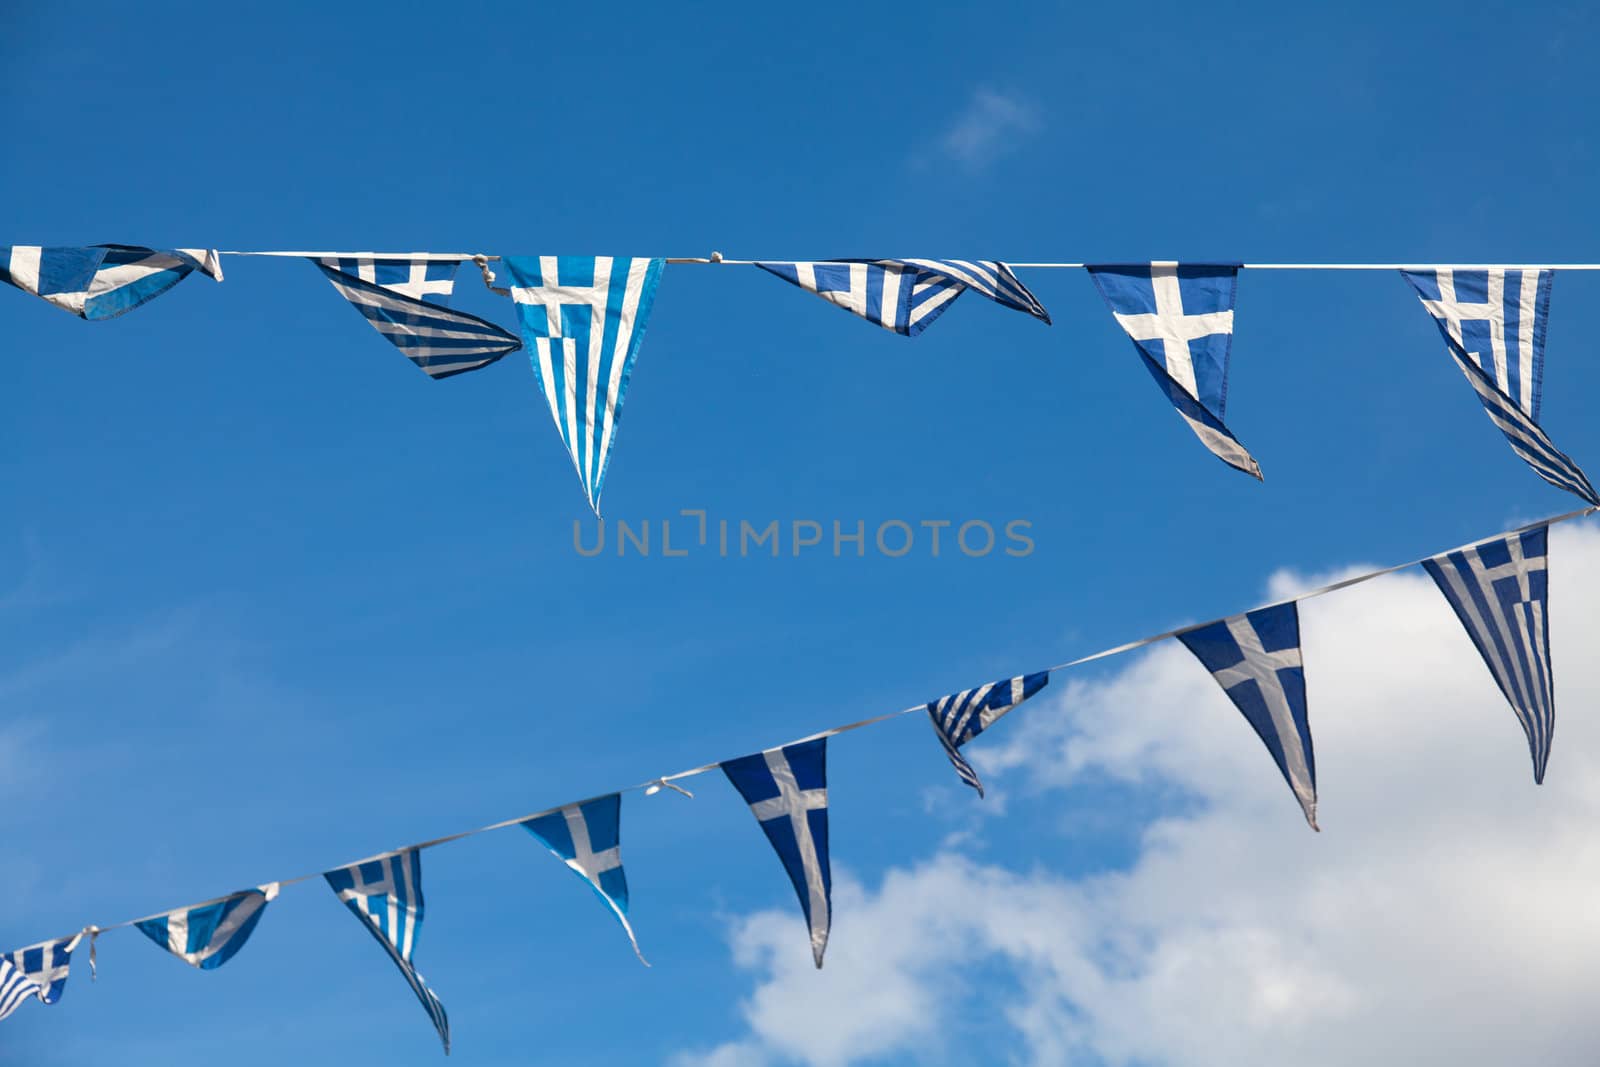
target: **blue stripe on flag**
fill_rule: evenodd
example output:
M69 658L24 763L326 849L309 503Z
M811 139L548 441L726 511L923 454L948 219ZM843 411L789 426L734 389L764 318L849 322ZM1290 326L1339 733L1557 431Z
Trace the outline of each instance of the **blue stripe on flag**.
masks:
M653 305L663 263L660 259L565 257L506 257L501 261L511 277L511 293L525 338L530 346L533 371L595 514L611 459L632 372Z
M329 264L343 261L313 260L316 266L348 302L362 314L374 328L431 378L442 379L482 368L523 347L517 336L482 318L443 306L450 292L446 278L443 291L433 291L439 302L428 301L426 286L436 284L425 280L392 288L364 279ZM452 275L456 264L449 263Z
M424 913L420 865L420 849L409 849L325 873L325 879L341 900L389 955L428 1014L448 1054L450 1046L448 1018L441 1001L427 986L411 961Z
M1548 625L1548 526L1539 527L1441 555L1422 563L1456 614L1524 730L1532 758L1535 781L1542 784L1547 766L1554 726L1553 684Z
M960 753L959 748L984 731L998 719L1035 694L1049 682L1049 672L1040 672L991 683L941 698L928 704L927 709L937 736L961 779L984 797L984 788L976 772Z

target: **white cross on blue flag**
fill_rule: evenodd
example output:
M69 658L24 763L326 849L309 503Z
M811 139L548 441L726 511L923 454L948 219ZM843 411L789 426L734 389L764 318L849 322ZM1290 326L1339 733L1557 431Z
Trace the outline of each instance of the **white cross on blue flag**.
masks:
M136 927L158 945L192 966L207 970L218 968L234 956L243 946L260 920L268 903L275 899L280 888L277 882L262 887L232 894L224 898L180 909L135 923Z
M1238 264L1179 264L1175 262L1154 262L1147 264L1089 266L1087 270L1120 326L1134 343L1152 377L1203 444L1228 465L1260 479L1260 466L1224 424Z
M155 250L143 247L109 244L79 247L0 246L0 279L86 320L97 321L117 317L161 295L196 269L218 281L224 280L216 251L199 249Z
M1475 390L1489 418L1499 428L1515 452L1544 480L1600 507L1600 497L1579 467L1552 442L1539 424L1546 329L1553 270L1447 269L1401 271L1444 336L1450 354Z
M1032 315L1048 325L1051 321L1046 310L1006 264L996 261L970 261L914 259L841 259L829 261L791 262L760 262L755 265L848 311L903 336L917 336L969 288L1003 306Z
M1554 723L1553 682L1549 647L1547 554L1548 526L1542 526L1435 557L1422 563L1455 612L1522 725L1529 744L1536 783L1542 783L1549 755Z
M823 737L723 762L721 768L752 810L790 877L807 921L815 966L821 969L831 922L831 873L829 857L826 779L826 741Z
M1315 766L1299 634L1297 606L1292 601L1209 623L1177 634L1177 639L1199 659L1262 739L1297 798L1310 826L1317 830Z
M490 321L448 307L459 260L360 256L312 260L326 278L373 327L425 373L436 380L479 369L522 347L516 336Z
M590 886L620 922L641 962L645 963L627 916L629 901L628 888L620 854L620 795L615 793L597 799L567 806L553 813L524 820L521 824Z
M632 370L649 317L663 264L661 259L597 257L504 257L511 280L510 290L531 355L534 371L560 433L571 455L592 509L596 514Z
M928 704L927 709L937 736L962 781L977 790L980 797L984 796L983 786L976 772L960 753L959 748L981 733L1002 716L1039 691L1049 682L1049 672L1040 672L991 683L941 698Z
M411 961L424 913L419 849L400 851L325 873L325 879L341 900L388 953L427 1012L448 1054L450 1046L449 1023L442 1002L427 986Z
M83 937L81 933L16 950L0 957L6 960L38 987L37 997L46 1005L56 1004L63 994L69 971L71 955Z

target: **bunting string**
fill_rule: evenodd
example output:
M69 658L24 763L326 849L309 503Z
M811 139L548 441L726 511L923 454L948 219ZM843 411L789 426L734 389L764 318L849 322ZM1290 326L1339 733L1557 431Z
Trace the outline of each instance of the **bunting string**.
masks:
M274 880L282 887L323 877L326 870L372 862L401 853L425 850L474 836L515 826L619 793L642 792L651 796L666 788L692 798L694 793L675 783L720 769L726 761L713 761L685 770L659 776L582 800L569 801L541 810L397 848L364 859L288 878ZM1253 609L1245 615L1295 604L1354 586L1499 538L1507 538L1600 513L1600 507L1590 506L1532 522L1487 538L1480 538L1448 550L1341 579ZM1133 640L1045 668L1041 673L1050 675L1149 646L1219 622L1179 627ZM822 740L927 710L927 703L919 703L906 708L834 726L774 747L783 749ZM84 928L91 936L91 966L94 959L94 938L107 931L129 927L169 913L170 909L139 918ZM227 901L227 894L189 907L201 907Z
M1459 270L1525 270L1600 271L1600 263L1522 264L1404 263L1289 263L1249 262L1241 264L1241 269L1262 270L1332 271L1344 270L1373 271L1454 269ZM447 261L477 260L498 261L501 256L476 253L309 251L281 250L218 250L217 255L298 258L353 258L408 259ZM750 266L765 262L795 262L791 259L776 257L761 259L727 259L717 251L706 257L665 257L663 262L673 265L717 265ZM1034 269L1084 269L1092 265L1084 262L1016 262L1004 260L1011 268Z

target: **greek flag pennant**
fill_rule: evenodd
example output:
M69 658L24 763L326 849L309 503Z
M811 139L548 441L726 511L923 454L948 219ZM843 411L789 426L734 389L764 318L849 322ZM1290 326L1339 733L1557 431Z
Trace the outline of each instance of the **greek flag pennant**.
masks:
M563 441L572 457L592 510L599 514L599 502L634 363L647 325L663 264L661 259L546 256L504 258L523 335L530 346L534 372Z
M1529 744L1535 781L1542 784L1548 759L1554 724L1553 687L1548 628L1547 525L1424 560L1423 565L1454 610L1522 726Z
M29 997L43 998L43 992L40 986L6 958L0 956L0 1020L7 1018Z
M1438 327L1457 366L1468 379L1491 421L1499 428L1514 451L1544 480L1600 507L1600 498L1579 467L1555 446L1539 424L1546 329L1553 271L1530 271L1497 268L1472 270L1448 269L1401 271Z
M627 916L629 898L627 883L620 855L620 794L615 794L565 807L553 813L524 820L521 824L591 887L621 924L641 962L645 962Z
M1210 672L1263 741L1295 795L1311 827L1317 830L1315 765L1300 644L1297 605L1291 602L1220 620L1179 633L1176 637Z
M9 1014L29 994L36 996L43 1004L52 1005L60 1001L67 981L72 953L81 940L82 933L13 951L0 956L0 960L26 979L30 987L19 984L13 987L17 992L14 999L8 1003L5 992L0 991L0 1020Z
M512 334L490 321L448 308L459 260L355 256L317 259L313 261L341 295L366 318L375 329L431 378L442 379L484 367L521 348L521 342Z
M79 247L0 246L0 280L33 294L81 318L95 322L124 314L166 292L196 269L220 282L224 279L216 251L195 249L157 250L136 246L110 244Z
M903 336L916 336L937 318L968 288L1003 306L1026 313L1050 325L1051 320L1046 310L1006 264L996 261L971 261L912 259L845 259L807 262L762 262L755 265L848 311Z
M424 913L419 850L411 849L393 853L323 874L329 885L390 956L427 1012L443 1043L447 1055L450 1047L448 1018L440 1000L427 986L411 961Z
M1087 271L1121 327L1133 341L1152 377L1201 442L1226 464L1260 479L1260 466L1224 424L1238 264L1180 264L1168 261L1146 264L1089 266Z
M135 924L151 940L191 966L205 970L217 969L234 956L243 946L260 920L268 903L278 897L279 883L272 883L262 887L232 894L225 898L173 911Z
M1040 672L991 683L941 698L928 704L927 709L937 736L961 779L983 796L984 790L978 775L959 751L960 747L980 734L1002 716L1041 690L1049 681L1049 672Z
M821 969L831 922L831 874L829 858L826 777L826 738L819 738L724 762L720 766L751 809L782 862L796 892L808 924L815 966Z

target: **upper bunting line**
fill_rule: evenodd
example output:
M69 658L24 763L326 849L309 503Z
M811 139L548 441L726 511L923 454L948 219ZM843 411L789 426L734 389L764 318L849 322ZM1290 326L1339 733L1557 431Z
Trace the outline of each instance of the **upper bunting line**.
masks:
M387 851L353 863L362 863L407 851L425 849L512 826L616 793L643 791L653 794L664 787L693 796L673 782L718 770L724 761L715 761L682 771L660 776L580 801L570 801L537 811ZM1402 563L1352 576L1249 610L1256 611L1311 599L1422 564L1426 560L1456 552L1496 538L1503 538L1599 513L1600 507L1591 506L1535 521L1487 538L1477 538L1459 546ZM1052 674L1151 645L1208 624L1200 622L1147 636L1049 667L1043 673ZM774 747L787 747L835 736L926 710L926 702L830 728ZM93 938L104 932L132 925L170 913L171 908L145 917L102 926L92 925L83 928ZM274 880L282 887L324 876L324 870L353 866L349 862L291 878ZM228 897L219 897L191 907L220 902Z
M1440 269L1479 270L1497 269L1533 271L1538 270L1589 271L1600 270L1600 263L1536 264L1390 263L1243 263L1241 269L1270 270L1436 270ZM473 253L383 252L257 250L218 250L217 255L307 258L363 258L386 259L461 260L483 259L496 262L501 256ZM715 252L709 257L665 257L664 263L687 265L755 265L761 262L793 262L787 259L728 259ZM1078 262L1004 262L1011 268L1038 269L1082 269L1090 264Z

